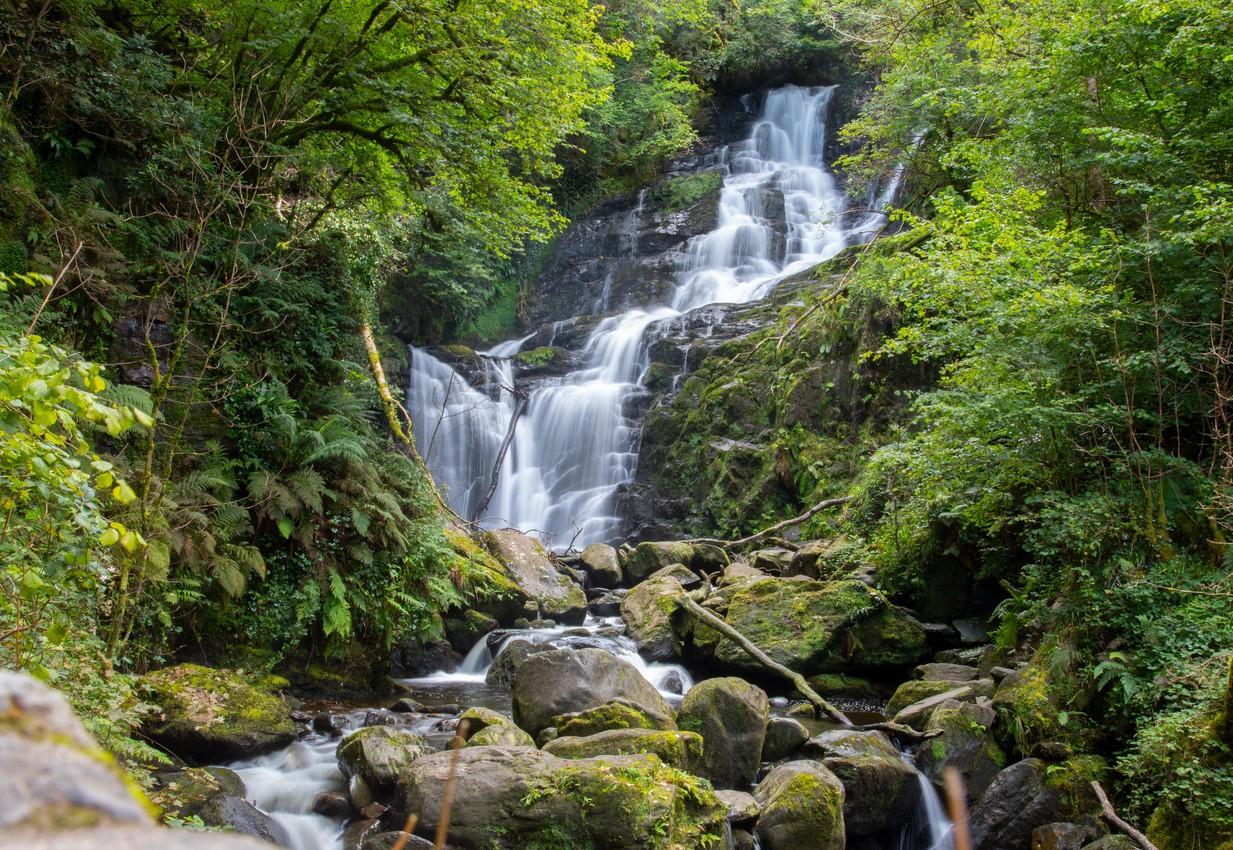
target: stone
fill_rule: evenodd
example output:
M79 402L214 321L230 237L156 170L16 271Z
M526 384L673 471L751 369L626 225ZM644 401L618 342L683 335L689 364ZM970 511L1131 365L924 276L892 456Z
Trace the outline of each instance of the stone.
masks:
M331 791L325 791L316 796L311 807L311 812L334 819L342 819L350 816L353 810L350 798L346 793Z
M620 613L627 627L629 636L636 644L641 655L649 661L666 661L679 655L679 646L674 635L671 620L678 607L678 601L686 592L674 577L657 574L635 586L621 602Z
M1035 759L1026 759L1009 766L1000 772L971 810L970 831L975 850L1027 850L1034 828L1065 819L1058 792L1046 782L1046 763Z
M110 825L85 828L69 828L54 830L19 829L2 833L3 847L15 850L140 850L251 850L270 850L271 844L245 836L214 831L196 831L137 825Z
M727 789L715 791L716 795L727 809L727 821L734 826L751 826L756 820L760 811L760 807L753 795L746 792Z
M187 818L199 815L205 804L217 797L229 796L244 797L246 792L242 779L232 770L220 767L186 768L182 769L162 771L156 775L157 783L149 792L151 802L163 809L165 813L181 818Z
M360 846L360 850L393 850L397 846L403 850L432 850L435 846L432 840L399 831L377 833L366 838Z
M746 786L754 780L761 757L769 713L769 700L763 690L739 678L729 677L708 679L694 685L685 696L678 711L677 724L680 729L700 733L704 741L703 765L698 775L708 778L716 788L737 788Z
M399 778L416 760L433 750L422 737L409 730L386 726L376 726L359 729L347 736L339 745L336 756L339 769L352 786L356 784L353 780L358 778L375 799L385 802L394 794ZM370 801L355 793L353 788L352 800L360 809Z
M509 577L538 608L538 615L572 625L580 625L585 618L587 605L583 589L576 581L560 572L551 556L539 541L513 529L488 531L487 538L489 550L505 567Z
M757 850L758 847L757 840L753 832L745 829L739 829L733 828L730 831L732 841L731 850Z
M694 570L701 573L708 574L723 571L730 563L730 557L727 551L719 546L703 543L692 543L693 556L689 566Z
M573 759L588 758L604 755L626 755L640 753L654 754L668 766L696 774L702 765L703 749L703 739L698 733L635 728L609 730L584 737L568 736L558 737L542 745L543 751L564 758Z
M765 777L754 792L754 796L761 809L755 832L763 850L844 850L846 838L844 821L845 791L842 782L822 763L811 761L795 761L778 766Z
M510 725L490 726L471 736L466 742L466 746L535 746L535 741L529 734L511 723Z
M418 833L432 836L441 818L442 790L457 758L456 782L449 826L450 844L462 850L520 850L524 848L626 847L631 848L722 846L726 810L706 784L667 767L654 755L605 756L591 759L564 759L536 749L512 747L480 747L429 755L413 764L406 775L402 811L419 813Z
M992 708L953 700L945 700L932 711L923 731L943 733L921 743L916 754L916 766L940 790L943 786L943 771L948 767L954 768L962 778L970 803L978 800L999 772L1006 764L1006 757L990 732L997 716Z
M914 674L917 679L931 681L964 682L978 678L979 672L976 667L965 665L933 662L919 665L914 669Z
M953 625L957 632L961 643L965 646L974 646L987 644L989 640L988 634L983 625L973 619L953 620Z
M583 737L616 729L654 729L661 728L658 721L641 708L628 700L618 698L593 708L554 716L550 722L560 736Z
M690 544L676 541L665 542L640 542L624 564L625 579L632 587L657 571L675 564L690 566L693 558L693 548Z
M740 579L751 578L766 578L766 574L743 561L736 561L725 567L720 579L720 583L729 583Z
M581 649L556 649L531 655L517 671L512 693L514 721L533 736L552 723L552 718L558 715L597 707L617 698L623 698L638 706L662 728L673 728L672 711L662 696L633 665L604 650L585 648Z
M776 761L790 757L809 739L809 733L799 721L786 717L771 717L767 724L761 757L762 762Z
M1080 850L1101 835L1101 831L1095 825L1061 822L1047 824L1036 828L1031 835L1031 850Z
M466 721L466 732L463 738L468 739L486 728L493 726L511 726L515 725L511 718L492 709L478 706L474 706L463 711L459 717L459 728Z
M605 593L593 599L588 604L588 609L595 617L607 617L620 616L621 610L622 597L613 593Z
M529 656L553 650L550 645L523 639L515 639L509 641L494 659L485 676L485 684L495 688L508 689L512 688L518 670Z
M474 609L465 609L460 615L446 618L443 622L446 638L454 650L464 655L484 636L500 627L498 620L490 615Z
M802 575L812 579L824 578L828 579L839 577L827 574L831 571L821 568L827 558L842 548L843 538L823 540L815 540L802 543L793 554L782 574L786 576Z
M810 757L818 758L843 784L845 791L844 816L845 828L849 836L871 835L909 822L920 798L920 787L915 770L906 763L890 739L881 732L837 729L821 733L808 741L805 750Z
M283 701L264 683L256 682L236 671L209 668L193 664L182 664L147 673L142 679L143 686L160 710L143 724L143 732L153 741L186 761L198 763L213 763L246 759L291 744L299 731Z
M368 818L362 818L350 822L344 830L341 839L343 850L359 850L367 839L376 835L382 831L382 825L378 819Z
M773 547L753 551L749 555L749 560L754 569L777 575L788 575L787 571L793 559L794 551L785 548Z
M428 675L438 671L453 672L465 657L460 653L446 640L420 640L413 637L408 637L397 644L391 654L391 673L397 676L415 677Z
M399 713L421 713L425 710L423 705L417 701L409 697L402 697L390 706L390 710Z
M942 703L950 699L966 702L974 702L983 698L987 699L993 688L992 680L976 680L925 698L911 704L897 711L893 716L895 722L920 730L927 724L933 710ZM943 683L953 685L959 683Z
M286 847L291 845L290 836L283 827L244 798L239 796L223 795L212 799L203 806L198 815L204 823L210 826L222 828L255 838L268 843Z
M923 631L917 621L888 603L879 592L855 581L819 582L806 579L761 578L744 580L731 586L724 620L776 661L806 676L832 671L851 672L852 668L896 667L919 661L926 649ZM763 672L762 667L727 637L718 639L714 658L719 662L740 669Z
M1081 850L1140 850L1140 846L1132 839L1124 835L1108 835L1084 846Z
M867 700L879 700L885 697L878 685L865 678L838 673L824 673L809 677L808 683L814 690L825 697L841 696Z
M611 589L621 586L624 582L624 575L620 565L616 549L608 544L595 543L586 547L581 554L580 559L581 564L588 574L592 585Z

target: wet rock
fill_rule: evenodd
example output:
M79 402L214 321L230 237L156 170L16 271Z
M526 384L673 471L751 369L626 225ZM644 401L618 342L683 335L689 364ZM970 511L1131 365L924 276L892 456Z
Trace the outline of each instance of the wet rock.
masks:
M353 811L349 795L345 793L332 791L327 791L319 794L315 797L310 810L317 814L336 819L342 819L350 816Z
M754 569L778 575L785 575L792 561L794 555L794 551L785 548L774 547L754 551L750 553L749 560Z
M375 726L361 729L348 735L340 744L337 751L337 760L340 771L353 788L352 801L360 808L369 803L364 794L354 794L355 779L361 780L365 789L377 800L386 801L393 795L400 776L419 758L431 752L431 747L418 735L408 730L384 726Z
M686 591L674 577L658 574L635 586L621 602L620 611L630 636L635 642L641 655L651 661L666 661L679 655L679 647L674 635L671 620L677 608L677 601Z
M831 570L823 568L826 559L841 548L842 538L809 541L802 543L792 555L786 567L783 568L782 575L787 576L801 575L810 578L838 578L830 574Z
M203 806L198 815L205 824L226 829L283 847L291 847L290 836L283 827L243 797L224 795L212 799Z
M435 846L433 842L425 838L400 831L382 832L366 838L360 846L360 850L394 850L395 847L399 847L403 850L432 850Z
M732 845L732 850L757 850L758 845L754 834L750 830L733 828L731 831Z
M472 707L463 712L459 719L459 727L466 722L466 734L465 738L467 746L534 746L534 739L524 731L515 725L509 717L490 709L479 707Z
M809 733L801 723L791 718L783 717L772 717L768 722L762 750L761 762L776 761L792 756L809 738Z
M1025 850L1029 847L1031 834L1039 826L1067 820L1067 809L1064 805L1062 792L1066 787L1059 778L1050 775L1046 763L1037 759L1025 759L1006 768L1000 772L971 810L970 829L973 846L978 850ZM1074 791L1084 790L1075 786Z
M465 654L485 635L499 628L500 625L496 618L475 609L466 609L459 616L446 618L443 622L446 637L453 649L460 653Z
M152 672L143 677L142 682L160 711L143 725L144 733L162 747L188 761L204 763L245 759L290 744L299 732L284 702L264 683L256 683L235 671L208 668L193 664L182 664Z
M626 847L647 850L654 846L721 846L726 810L709 788L678 771L670 771L653 755L606 756L593 759L564 759L530 748L479 747L460 750L449 832L451 843L464 850L520 850L531 847ZM406 789L402 809L420 814L417 832L431 836L441 817L441 791L450 773L454 753L444 752L426 756L412 765L405 777Z
M397 645L391 653L391 672L398 676L413 677L424 676L438 671L453 672L463 660L463 656L446 640L424 641L408 638Z
M1081 850L1101 835L1101 830L1093 824L1083 824L1060 822L1037 827L1031 834L1031 850Z
M919 801L920 789L915 770L905 762L891 740L881 732L838 729L824 732L808 741L805 751L812 757L820 758L825 766L841 780L845 789L844 822L848 835L871 835L908 822Z
M588 609L595 617L607 617L620 616L621 610L622 597L612 593L606 593L588 602Z
M409 697L402 697L395 702L390 708L391 711L402 713L421 713L425 711L424 705Z
M557 626L557 622L554 620L541 618L532 620L526 626L531 629L552 629Z
M238 774L224 767L206 767L166 771L157 774L157 785L150 791L150 800L168 813L183 818L199 815L205 804L218 797L230 795L240 797L245 796L245 786Z
M700 733L704 741L703 764L699 774L710 780L716 788L739 788L751 783L757 771L765 738L769 711L769 702L763 690L739 678L728 677L703 680L690 689L681 704L677 720L679 728Z
M593 708L554 716L550 722L560 735L567 736L583 737L615 729L663 729L662 722L629 700L618 698Z
M935 662L918 665L913 672L917 679L932 681L966 682L978 678L979 672L976 667L965 665Z
M549 554L538 541L516 530L503 529L487 532L488 545L494 556L505 566L508 575L528 597L538 605L539 616L574 625L581 624L586 615L586 597L579 584L559 571Z
M933 710L925 727L926 732L940 731L942 735L925 740L916 752L916 765L940 790L945 768L952 767L957 770L963 780L970 801L978 800L999 772L1006 764L1006 757L995 741L990 731L997 717L992 708L947 699Z
M823 696L839 696L870 700L878 700L881 693L879 687L869 680L864 678L837 673L824 673L809 678L808 682L813 689Z
M574 759L589 758L604 755L624 755L644 753L653 754L667 765L692 773L697 773L702 763L703 749L703 738L694 732L669 731L649 729L614 729L584 737L566 736L558 737L544 744L543 751L563 758Z
M53 830L34 830L25 828L4 832L2 846L16 850L106 850L223 850L270 850L271 844L245 836L211 831L194 831L135 825L116 825L85 828L68 828Z
M616 549L609 545L601 543L595 543L586 547L580 555L580 564L587 570L592 585L608 588L620 587L624 581L624 576L618 558Z
M513 689L513 716L517 724L532 735L552 724L552 717L596 707L617 698L627 699L652 717L662 728L672 728L672 711L657 690L629 663L604 650L586 648L582 649L555 649L529 656L517 671Z
M382 832L381 820L368 818L353 820L344 830L342 837L343 850L359 850L368 839Z
M640 542L624 565L625 576L630 585L635 585L661 569L676 564L690 566L693 556L693 547L688 543L670 541L666 542Z
M485 683L493 688L511 689L516 675L525 660L533 655L552 650L550 646L523 639L516 639L510 641L492 662L485 676Z
M840 779L821 763L812 761L795 761L778 766L767 775L753 793L761 809L756 828L762 850L843 850L845 843L844 809L845 791Z
M734 826L752 826L756 820L760 810L759 805L753 795L745 792L727 789L716 791L716 795L727 809L727 821Z
M983 625L974 620L953 620L953 625L957 632L961 643L966 646L984 645L988 643L989 637Z
M660 689L669 693L679 695L683 695L685 691L684 683L680 674L676 670L672 670L665 675L660 683Z
M895 667L919 661L925 650L924 632L913 618L891 605L876 591L856 581L819 582L806 579L762 578L733 584L724 619L778 662L807 676L822 672L849 671L853 668ZM715 648L715 660L734 667L762 672L762 668L732 641L722 637Z

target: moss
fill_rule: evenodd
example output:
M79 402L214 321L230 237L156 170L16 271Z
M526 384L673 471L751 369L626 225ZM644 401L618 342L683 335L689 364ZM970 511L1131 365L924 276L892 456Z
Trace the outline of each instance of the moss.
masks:
M634 704L621 700L616 700L580 712L558 715L552 718L552 724L561 736L583 737L615 729L656 729L659 724L644 711Z
M886 706L885 713L889 716L893 716L903 709L919 701L948 692L968 683L933 680L912 680L903 683L898 687Z
M560 357L560 351L554 347L544 346L519 352L514 358L517 363L525 368L534 369L544 368L553 365Z
M663 182L652 190L649 200L654 208L663 212L675 212L689 208L707 196L718 191L723 184L723 175L718 171L709 171L701 173L672 178Z
M823 673L809 679L810 686L823 695L842 696L869 699L876 699L879 695L879 689L874 683L866 679L839 673Z
M608 755L653 754L669 766L692 772L698 770L702 765L703 739L698 733L691 731L665 731L645 729L614 729L583 737L559 737L545 744L544 751L563 758L577 759Z
M25 273L28 269L28 264L25 244L17 240L0 241L0 273Z
M1057 792L1066 812L1068 819L1077 819L1086 814L1092 814L1098 811L1100 807L1091 787L1092 782L1103 781L1106 777L1108 766L1103 758L1093 755L1080 755L1058 764L1049 765L1046 770L1045 784Z

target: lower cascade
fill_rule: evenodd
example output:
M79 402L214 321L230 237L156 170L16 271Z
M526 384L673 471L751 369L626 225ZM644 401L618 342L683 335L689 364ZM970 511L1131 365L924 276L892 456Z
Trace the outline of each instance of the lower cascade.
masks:
M543 380L531 390L499 469L495 493L486 501L495 464L520 404L521 388L515 386L511 360L530 337L505 342L481 354L483 378L474 384L428 351L412 349L408 406L415 424L418 448L456 511L469 519L482 511L485 526L514 527L538 536L556 550L615 540L622 529L615 496L635 475L637 423L628 412L650 364L648 349L658 334L687 312L707 305L744 303L765 297L781 280L831 257L848 245L869 239L885 221L877 212L849 213L843 192L824 160L833 87L787 87L770 91L746 140L719 149L708 160L723 175L713 231L692 238L678 256L674 290L662 299L600 318L584 342L577 367L563 376ZM877 196L883 205L892 197L899 174ZM607 284L594 309L604 311L608 302ZM622 250L636 250L636 237L622 240Z

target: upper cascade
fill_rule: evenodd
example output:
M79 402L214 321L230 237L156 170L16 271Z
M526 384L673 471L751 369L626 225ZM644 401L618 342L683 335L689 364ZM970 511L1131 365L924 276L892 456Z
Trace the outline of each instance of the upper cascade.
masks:
M831 258L851 242L866 241L883 221L879 215L845 216L846 200L825 162L828 110L834 87L785 87L769 92L746 140L722 148L713 156L722 177L714 230L692 238L678 255L674 287L667 297L602 319L593 326L574 371L538 382L529 394L501 466L497 487L482 514L485 527L514 527L538 536L556 550L619 538L623 523L616 510L617 493L635 476L637 424L628 413L650 363L648 347L677 316L709 304L748 302L766 296L782 278ZM473 386L451 367L424 350L413 350L408 405L416 427L418 447L455 510L469 518L478 513L490 488L493 469L519 403L510 360L529 337L501 344L483 354L483 386ZM622 228L635 236L646 193ZM594 304L593 316L607 309L606 297Z

